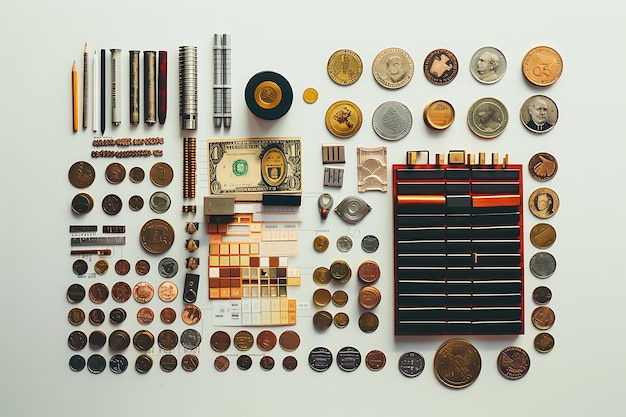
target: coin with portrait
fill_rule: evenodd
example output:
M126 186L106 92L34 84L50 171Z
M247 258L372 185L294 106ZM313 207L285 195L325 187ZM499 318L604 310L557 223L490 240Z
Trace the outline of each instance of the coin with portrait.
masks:
M550 98L544 95L536 95L528 98L522 105L520 109L520 117L521 121L526 128L532 132L540 134L545 133L553 129L558 120L558 109L556 103Z
M502 53L496 48L488 46L478 49L472 56L470 62L470 72L475 79L481 83L486 84L492 84L500 80L504 75L506 71L507 65L506 59Z
M412 78L414 71L414 64L412 58L407 52L399 48L394 47L381 50L374 59L372 67L373 75L377 83L383 87L389 89L398 89L408 84Z
M508 111L502 102L492 97L485 97L474 102L468 111L467 118L467 122L470 129L474 134L482 138L488 139L492 139L502 134L505 129L508 122Z
M529 197L528 204L530 210L536 217L544 219L552 217L558 211L560 204L560 199L554 190L545 187L543 188L539 188L533 191Z

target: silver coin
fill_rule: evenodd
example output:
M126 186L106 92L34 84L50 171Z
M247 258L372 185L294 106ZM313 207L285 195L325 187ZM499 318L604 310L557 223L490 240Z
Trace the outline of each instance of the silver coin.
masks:
M491 139L496 137L503 133L507 125L509 117L508 112L504 104L500 101L494 98L488 97L480 99L473 103L468 111L467 118L467 122L470 129L473 133L482 138Z
M371 207L359 196L349 196L345 198L336 206L335 211L343 220L349 224L356 224L361 220L371 211Z
M554 127L558 120L558 109L556 103L548 97L543 95L535 95L527 99L522 105L520 109L520 118L524 126L529 130L535 133L545 133L549 131Z
M500 80L505 74L507 67L506 57L497 49L493 47L482 47L474 53L470 61L470 72L476 80L484 84L492 84Z
M530 270L534 276L544 279L549 277L555 272L556 266L556 261L553 255L547 252L539 252L532 256L529 262L529 266Z
M176 260L170 257L166 257L161 260L158 265L158 270L160 275L164 278L171 278L175 276L178 271L178 264Z
M398 365L400 371L403 375L407 377L412 378L419 376L423 371L425 367L425 361L423 357L420 353L414 352L406 352L400 356Z
M327 348L323 347L315 347L309 354L308 360L311 368L315 371L319 372L323 372L330 368L333 361L333 357L331 353Z
M372 253L376 251L378 249L379 245L379 241L377 237L373 235L367 235L362 238L361 245L362 250L367 253Z
M360 366L361 362L361 354L356 348L352 347L345 347L340 349L336 357L338 367L342 370L347 372L351 372L356 370Z
M191 350L198 348L200 344L202 339L201 334L197 330L193 329L187 329L182 332L180 339L181 345L185 348Z
M150 206L153 211L157 213L162 213L166 212L169 208L171 204L171 200L168 194L164 192L160 191L154 193L150 198Z
M407 135L411 129L413 121L411 111L403 104L396 101L389 101L381 104L374 112L372 119L372 126L377 135L383 139L393 141L401 139Z
M338 238L336 244L337 248L342 252L347 252L352 248L353 244L352 240L349 236L343 235Z

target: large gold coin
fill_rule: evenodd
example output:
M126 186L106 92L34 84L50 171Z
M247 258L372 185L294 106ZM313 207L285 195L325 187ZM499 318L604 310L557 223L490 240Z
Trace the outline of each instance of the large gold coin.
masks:
M154 254L159 254L168 250L173 244L175 235L173 227L167 222L161 219L151 219L142 226L140 233L140 241L142 246L147 251Z
M552 217L557 212L560 205L560 201L558 195L552 189L543 187L545 188L539 188L532 192L529 198L528 203L529 209L536 217L544 219Z
M327 70L329 77L336 83L340 85L349 85L355 83L360 77L362 73L362 61L358 54L353 51L347 49L343 49L335 52L331 55L328 61Z
M539 86L548 86L553 84L560 78L563 68L563 62L559 53L551 47L545 46L537 46L526 53L522 62L522 67L523 73L527 80L533 84Z
M329 246L329 241L327 237L323 235L319 235L314 238L313 246L314 248L317 252L323 252L327 250Z
M313 273L313 279L316 284L320 285L324 285L328 284L331 280L332 276L329 269L325 267L321 266L321 267L316 268Z
M397 89L403 87L411 81L414 71L414 64L412 59L407 52L399 48L387 48L377 54L373 62L372 69L375 80L383 87L390 89Z
M434 360L434 368L437 378L445 385L451 388L464 388L470 385L476 380L480 373L481 369L481 358L479 353L475 347L467 341L458 339L454 339L443 343L436 352Z
M359 130L362 124L362 113L359 107L353 102L345 100L334 102L327 110L325 118L327 129L335 136L341 138L347 138L356 134Z

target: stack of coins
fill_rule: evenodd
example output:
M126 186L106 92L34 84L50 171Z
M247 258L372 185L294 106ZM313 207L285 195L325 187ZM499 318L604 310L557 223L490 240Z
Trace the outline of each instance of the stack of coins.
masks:
M197 47L193 46L179 46L179 100L181 129L190 130L195 130L197 127Z
M183 157L183 198L195 198L196 182L196 138L187 137L183 139L184 148Z

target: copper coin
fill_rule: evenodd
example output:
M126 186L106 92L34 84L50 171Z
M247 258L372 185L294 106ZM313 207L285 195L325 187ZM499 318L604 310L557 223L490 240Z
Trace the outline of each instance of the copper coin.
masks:
M109 346L112 350L117 351L121 351L125 349L129 346L131 341L130 336L126 331L119 329L112 332L109 338Z
M336 83L340 85L350 85L358 81L362 73L362 60L356 52L348 49L342 49L334 52L330 57L327 64L327 72L330 78Z
M386 356L382 351L378 350L372 350L368 352L365 358L365 363L368 369L374 371L378 371L385 367L386 361Z
M458 73L458 62L456 56L451 51L444 49L437 49L430 52L425 58L423 67L425 76L431 83L439 85L444 85L452 82Z
M193 325L197 323L201 320L202 316L202 312L200 308L193 304L188 304L184 306L181 313L181 317L184 323L189 325Z
M154 290L151 284L145 281L141 281L136 284L133 289L133 296L136 301L140 303L144 304L148 302L153 298L154 294Z
M246 355L242 355L237 358L237 367L241 370L249 370L252 365L252 359L250 356Z
M117 308L112 309L110 313L109 314L109 319L112 324L119 324L126 320L127 316L127 315L126 311L122 308L117 307Z
M529 161L528 166L529 172L533 178L539 181L547 181L553 178L556 174L558 170L558 164L556 158L547 152L541 152L532 156Z
M83 259L78 259L73 263L72 267L72 271L77 275L83 275L87 272L88 268L88 266L87 262Z
M86 193L80 193L75 195L71 203L71 208L73 213L78 214L86 214L92 210L94 205L94 201L92 196Z
M233 339L233 343L238 350L242 351L246 351L250 349L254 344L254 337L249 331L245 330L239 330L235 335Z
M160 332L157 339L157 342L160 347L165 350L171 350L175 348L178 343L178 336L175 331L169 329L165 329Z
M155 254L159 254L168 250L174 242L175 234L173 227L167 222L161 219L151 219L142 226L140 233L140 241L143 248L150 253Z
M98 330L95 330L90 333L89 338L89 343L92 348L99 348L103 347L106 343L107 338L106 334L102 331Z
M138 195L134 195L129 198L129 206L132 211L138 211L142 209L144 205L144 201L142 197Z
M199 360L197 356L193 354L187 354L185 355L184 355L181 361L181 366L185 371L190 372L195 371L199 365Z
M114 300L118 302L125 302L130 298L132 290L129 284L125 282L121 281L116 283L112 286L111 295Z
M145 173L143 169L140 167L134 167L130 169L129 173L129 177L130 181L134 183L138 183L142 182L145 177Z
M268 371L273 369L275 365L275 361L273 357L266 355L260 358L260 365L263 370L267 370Z
M176 318L176 311L170 307L166 307L161 310L160 317L161 321L165 324L170 324L174 322Z
M554 311L550 308L546 306L541 306L534 309L531 315L531 320L533 324L537 329L542 330L546 330L550 329L553 325L555 321L555 315Z
M95 283L90 286L88 293L90 300L95 303L99 304L104 302L108 298L109 294L109 289L105 284L101 283Z
M530 366L530 358L525 350L519 347L512 346L503 349L500 353L497 359L497 364L499 372L507 379L516 380L522 378L528 373Z
M385 49L379 52L373 60L372 69L374 78L378 84L387 89L398 89L408 84L412 78L414 71L414 64L410 55L402 49L393 47Z
M379 324L379 320L377 316L373 313L369 312L364 312L360 317L358 323L361 330L366 333L372 333L377 329Z
M137 315L137 320L140 324L145 325L151 324L154 319L154 314L153 310L147 307L143 307L138 310Z
M126 171L123 165L117 162L113 162L106 167L105 172L105 176L107 181L112 184L117 184L121 183L124 179L126 175Z
M73 308L69 311L68 316L68 320L72 325L77 326L83 323L86 317L85 313L82 309L78 308Z
M548 287L544 286L539 286L534 289L532 295L535 302L535 303L543 305L544 304L548 304L550 301L552 297L552 293L550 289Z
M358 299L359 303L363 308L367 309L371 309L376 307L380 303L381 299L381 294L379 290L375 287L371 286L366 286L361 288L359 292Z
M95 178L95 170L92 165L87 162L83 161L78 161L73 164L70 168L68 173L68 177L71 184L75 187L80 189L85 188L89 186L94 182Z
M164 187L168 185L172 182L174 174L172 167L168 164L164 162L157 162L151 167L149 175L151 180L153 184L160 187Z
M78 330L71 332L68 338L68 346L73 350L81 350L86 346L87 342L87 338L86 334L81 331Z
M325 285L329 283L331 281L332 277L328 268L322 266L315 269L313 273L313 279L316 284L321 285Z
M326 126L330 133L339 138L348 138L354 136L359 130L362 124L363 117L360 108L353 102L345 100L341 100L331 104L327 110L325 117L326 122Z
M116 215L121 211L122 207L122 202L121 198L117 195L113 194L108 194L103 198L102 203L102 208L105 213L109 215Z
M153 334L147 330L142 330L135 333L133 337L133 344L136 349L140 351L148 351L153 347L155 339Z
M136 359L135 366L136 371L142 374L147 372L151 369L153 364L153 360L150 356L146 354L141 354L143 355L139 355Z
M319 235L314 238L313 244L313 248L318 252L323 252L327 250L329 246L329 240L326 236L320 235Z
M191 328L183 331L180 338L181 344L185 349L192 350L197 349L202 341L202 337L200 333L196 330Z
M331 298L333 305L337 306L338 307L342 307L346 305L348 301L348 295L345 291L341 290L338 290L333 293Z
M288 356L284 357L282 363L283 368L287 371L292 371L296 369L298 364L298 363L297 359L293 356Z
M313 324L317 329L324 330L330 327L333 322L333 318L331 314L327 311L322 310L317 312L313 315Z
M344 312L337 312L333 318L333 322L336 327L339 328L344 328L348 325L349 321L349 315Z
M268 330L263 330L257 335L256 342L259 349L263 351L271 351L275 346L277 342L277 337L272 331Z
M107 260L105 259L100 259L95 262L94 267L95 272L99 275L103 275L108 271L109 265Z
M105 314L103 310L98 308L94 309L92 309L89 314L89 322L93 325L98 325L102 324L105 320Z
M66 296L67 300L71 303L77 303L83 300L86 294L85 288L79 284L71 284L68 288L66 292Z
M146 260L141 259L143 260L138 260L135 265L135 270L137 274L142 276L147 274L150 270L150 263Z
M523 125L529 130L534 133L541 134L548 132L554 128L558 120L558 108L555 102L550 98L544 95L536 95L525 100L520 109L520 118Z
M279 343L282 349L286 351L294 351L299 347L300 343L300 336L295 331L289 330L285 330L287 331L282 332L279 338Z
M125 259L119 259L115 264L114 268L117 274L122 276L127 274L130 270L130 263Z
M226 371L229 367L230 363L229 358L223 355L219 355L221 356L216 357L214 361L214 366L217 371L222 372Z
M522 67L523 73L527 80L533 84L539 86L548 86L554 84L560 77L563 70L563 62L559 53L553 48L546 46L537 46L526 53L522 61Z
M554 337L550 334L546 332L542 332L537 335L534 340L534 346L537 351L541 353L546 353L550 352L553 348L555 343Z
M539 188L532 192L528 200L528 205L530 210L536 217L544 219L552 217L559 210L560 202L558 195L552 189L543 187L545 188Z
M374 283L379 279L381 275L379 265L375 262L371 260L368 260L363 262L359 265L357 273L360 280L366 283L370 284Z
M318 306L325 306L330 302L331 298L331 294L327 289L323 288L320 288L316 289L313 295L313 299L314 303Z
M442 383L448 387L457 389L464 388L472 384L479 376L481 369L482 361L479 353L473 345L464 340L457 339L453 339L443 343L438 349L435 354L434 363L434 368L436 376Z
M534 246L541 249L545 249L550 247L554 243L556 239L556 232L553 226L547 223L538 223L531 228L530 235L530 239Z
M171 302L177 298L178 292L178 288L174 282L170 281L164 281L159 285L158 290L158 295L161 300L165 302Z
M175 370L178 364L178 360L177 359L174 355L170 354L166 354L161 357L160 362L160 367L163 371L167 372L171 372Z
M217 352L225 352L230 346L231 340L229 334L223 331L217 331L212 334L210 340L210 344L213 349Z

